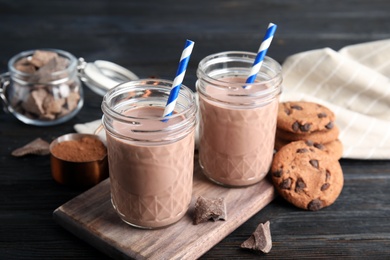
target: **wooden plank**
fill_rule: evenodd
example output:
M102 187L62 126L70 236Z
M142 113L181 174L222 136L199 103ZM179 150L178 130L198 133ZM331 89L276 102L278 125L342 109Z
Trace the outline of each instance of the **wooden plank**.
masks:
M215 185L206 179L201 172L200 165L196 161L195 166L192 202L186 215L177 223L166 228L155 230L143 230L134 228L122 222L115 212L111 205L110 198L109 180L106 180L80 195L69 201L55 210L53 214L56 221L65 228L101 251L115 258L156 259L193 259L202 255L274 199L275 194L273 186L267 179L253 186L242 188L227 188ZM225 197L228 217L226 221L209 222L196 225L192 225L192 219L195 201L199 195L210 198Z

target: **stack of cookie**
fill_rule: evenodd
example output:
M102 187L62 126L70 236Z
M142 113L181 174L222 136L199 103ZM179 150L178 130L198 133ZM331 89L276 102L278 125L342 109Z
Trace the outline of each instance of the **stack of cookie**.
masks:
M331 156L337 159L340 159L342 155L343 149L342 143L338 140L339 130L335 123L335 115L331 110L322 105L310 102L298 101L300 102L286 102L280 103L278 114L276 135L275 144L275 149L278 150L285 145L291 142L302 140L310 140L319 148L323 150Z
M271 169L271 173L273 184L280 195L289 202L298 207L303 209L315 211L333 204L340 194L344 183L343 173L339 161L342 154L342 146L338 138L339 129L334 125L335 117L334 113L327 108L316 103L304 102L283 102L279 107L275 147L277 151L274 157Z

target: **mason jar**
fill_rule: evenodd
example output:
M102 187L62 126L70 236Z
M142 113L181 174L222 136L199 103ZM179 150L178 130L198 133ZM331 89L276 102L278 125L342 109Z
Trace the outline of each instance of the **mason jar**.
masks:
M158 228L170 225L180 220L188 210L192 195L195 128L197 121L196 117L197 109L194 94L187 86L181 85L176 105L171 116L163 117L164 110L173 82L160 79L144 79L121 84L111 90L104 96L102 104L103 117L102 122L106 132L112 205L122 220L130 225L141 228L150 229Z
M39 50L34 50L24 51L11 58L8 63L8 72L4 74L0 77L1 83L0 95L5 105L5 108L21 121L27 124L39 126L47 126L59 124L64 122L76 115L83 105L83 91L80 80L77 75L77 69L78 61L73 55L65 51L56 49L43 49Z
M196 88L199 95L200 116L199 131L199 161L204 174L211 180L218 184L231 187L238 187L251 185L263 180L270 168L273 156L279 98L281 92L282 74L280 65L270 57L266 57L254 83L245 83L257 53L233 51L228 51L210 55L201 60L198 66Z

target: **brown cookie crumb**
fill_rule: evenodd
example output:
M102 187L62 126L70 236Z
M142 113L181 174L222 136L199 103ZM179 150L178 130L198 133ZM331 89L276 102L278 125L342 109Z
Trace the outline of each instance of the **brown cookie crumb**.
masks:
M41 155L47 155L50 153L49 146L50 144L42 139L38 138L22 147L16 149L10 154L16 157L20 157L28 154Z
M195 204L195 211L193 220L193 224L197 225L197 224L201 223L206 222L211 219L215 221L220 220L226 220L227 218L226 209L226 205L224 199L225 198L210 199L199 196Z
M269 253L272 247L272 241L270 227L270 222L268 221L265 223L260 223L252 235L245 241L241 244L241 248L249 249L257 251L260 251L264 253Z

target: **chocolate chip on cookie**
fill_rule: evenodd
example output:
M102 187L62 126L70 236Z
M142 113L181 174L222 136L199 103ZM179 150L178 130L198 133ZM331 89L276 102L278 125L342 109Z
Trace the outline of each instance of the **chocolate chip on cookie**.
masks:
M320 150L324 151L328 156L337 160L338 160L341 158L343 151L343 146L340 140L336 140L326 143L319 143L308 140L306 142L308 145L313 146Z
M316 103L301 101L297 102L286 102L280 103L279 107L277 124L278 128L288 132L297 133L310 133L316 131L330 130L334 127L334 123L335 117L333 112L324 106Z
M300 208L314 211L330 205L337 199L341 192L344 180L342 170L338 160L330 156L324 151L318 148L316 143L309 141L295 141L284 146L276 153L272 164L271 171L272 180L277 191L282 197L291 203Z

